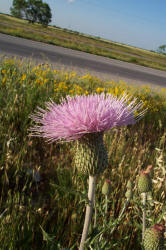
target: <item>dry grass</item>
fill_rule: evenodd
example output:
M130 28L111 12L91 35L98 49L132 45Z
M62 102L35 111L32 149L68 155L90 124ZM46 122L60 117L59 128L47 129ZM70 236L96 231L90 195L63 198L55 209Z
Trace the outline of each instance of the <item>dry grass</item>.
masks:
M165 128L166 118L165 114L166 106L164 92L156 93L145 87L138 89L121 83L111 82L103 82L96 78L89 75L79 77L73 72L69 73L53 70L47 65L34 65L8 59L1 60L0 67L0 146L0 167L1 171L0 182L0 206L1 210L0 239L0 248L13 250L18 249L60 249L64 247L77 250L82 229L87 188L87 176L80 174L73 166L72 161L74 152L72 151L73 143L59 144L47 144L42 138L32 138L28 136L28 130L32 123L29 116L38 105L44 107L44 103L51 98L57 102L67 95L83 94L107 91L118 96L125 90L143 100L145 105L149 110L143 120L135 125L121 128L116 128L105 134L104 141L107 148L109 159L109 166L103 175L98 177L97 182L96 202L97 216L97 225L91 227L88 241L93 249L114 249L121 250L132 249L139 250L141 246L141 209L140 196L137 191L136 179L141 169L150 164L154 166L154 183L153 198L155 202L152 206L148 203L148 226L158 222L165 222L166 191L165 182L165 138L166 132ZM125 214L122 218L115 231L111 234L125 201L126 183L131 178L134 183L134 195ZM103 183L106 178L111 179L111 192L108 198L108 213L104 214L105 200L101 192ZM103 236L101 242L99 235L103 230ZM42 179L36 179L37 172Z

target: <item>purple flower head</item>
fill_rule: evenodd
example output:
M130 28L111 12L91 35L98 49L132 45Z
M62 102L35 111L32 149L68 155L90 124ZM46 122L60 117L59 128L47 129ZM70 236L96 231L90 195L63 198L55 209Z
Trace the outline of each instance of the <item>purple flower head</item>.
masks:
M105 94L103 93L99 95L97 94L92 95L71 97L69 96L65 99L63 99L61 104L57 104L52 101L46 103L46 110L38 108L35 114L30 117L35 121L36 125L30 129L32 136L38 136L42 137L47 138L48 141L53 142L59 140L63 140L68 141L75 140L81 137L86 134L100 132L105 131L117 126L121 126L130 124L134 124L137 120L141 118L146 111L140 112L142 107L142 103L137 103L136 99L132 100L127 96L125 95L119 98L116 97L110 94ZM138 112L137 116L133 115ZM131 102L128 104L129 100Z

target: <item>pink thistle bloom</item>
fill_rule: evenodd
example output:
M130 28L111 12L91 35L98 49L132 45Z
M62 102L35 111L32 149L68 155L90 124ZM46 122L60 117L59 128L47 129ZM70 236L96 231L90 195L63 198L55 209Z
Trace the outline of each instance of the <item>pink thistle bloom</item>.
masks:
M110 94L96 94L92 95L71 97L69 96L65 99L63 99L61 104L57 104L52 101L46 103L46 110L40 108L30 117L35 121L36 125L30 129L32 136L38 136L42 137L47 138L48 141L53 142L59 140L71 141L79 138L86 134L106 131L114 127L126 125L133 124L138 120L144 115L145 111L140 112L142 107L142 103L137 103L136 99L130 100L132 99L125 95L119 98L116 97ZM138 112L138 115L133 115ZM127 103L130 101L130 104Z

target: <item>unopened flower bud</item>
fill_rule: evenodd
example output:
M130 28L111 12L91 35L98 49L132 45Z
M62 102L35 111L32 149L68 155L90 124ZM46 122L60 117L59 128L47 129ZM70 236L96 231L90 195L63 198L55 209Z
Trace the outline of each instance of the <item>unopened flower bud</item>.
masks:
M133 187L133 183L130 179L127 183L127 189L131 189L132 191Z
M128 189L125 194L125 197L130 200L131 198L132 200L133 195L133 191L130 189Z
M143 170L142 170L139 176L138 181L138 191L141 193L146 193L151 191L152 187L152 181L150 175L150 174Z
M111 183L109 179L106 179L103 185L102 190L102 194L105 195L109 195L109 194L111 190Z
M164 250L164 233L165 229L164 225L160 224L155 224L154 226L145 230L144 239L144 249L147 250Z

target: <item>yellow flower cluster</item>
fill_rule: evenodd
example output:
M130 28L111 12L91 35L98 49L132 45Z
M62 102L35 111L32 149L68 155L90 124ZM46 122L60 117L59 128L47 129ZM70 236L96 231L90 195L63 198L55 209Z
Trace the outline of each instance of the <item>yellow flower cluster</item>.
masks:
M2 80L1 81L3 86L6 82L7 80L7 70L2 69L1 72Z
M1 68L0 73L1 77L1 81L2 85L6 84L8 80L8 76L11 75L11 67L10 69L9 64L10 66L12 61L10 60L6 60L4 66ZM14 73L16 73L14 70L12 73L14 76Z
M22 66L21 65L21 61L19 60L17 60L17 64L16 66L16 61L13 59L7 59L3 61L3 66L0 72L0 75L2 79L1 80L2 84L6 84L8 81L9 83L12 82L17 78L18 80L23 81L26 79L27 75L25 73L19 72L18 71L18 67Z
M161 98L157 99L156 96L157 94L148 86L142 86L137 87L134 85L127 85L125 82L121 81L117 82L113 81L106 82L99 81L98 78L94 77L89 74L84 75L80 77L79 77L75 74L68 76L70 75L66 73L64 78L63 76L63 81L55 81L54 84L54 91L62 94L63 96L66 95L81 95L91 93L97 93L99 94L103 92L105 93L109 93L113 95L118 97L125 94L136 97L137 98L143 102L144 106L142 107L147 108L148 108L148 110L153 112L157 112L160 110L161 104ZM165 91L165 98L166 96L166 89ZM161 96L160 92L158 96ZM92 86L92 89L89 88Z
M31 65L27 67L21 67L22 64L20 60L9 59L4 60L3 65L1 62L0 75L0 80L3 86L7 81L11 80L10 83L13 82L13 79L17 79L17 82L28 84L34 84L45 87L45 83L49 89L50 87L54 90L55 96L61 97L65 97L67 95L87 95L93 93L109 93L113 95L118 97L124 94L131 96L133 96L139 100L143 100L144 108L148 108L149 112L156 112L166 110L166 89L162 89L157 92L153 90L148 86L141 86L137 87L134 85L128 85L122 81L117 82L115 81L103 81L98 78L91 75L89 73L81 76L77 75L75 71L69 72L61 71L56 69L52 69L48 64Z
M50 77L50 73L52 74L50 66L47 64L40 64L38 65L34 67L33 66L32 73L34 73L35 83L39 85L43 85L47 83L49 81ZM54 74L58 72L56 71L53 72Z
M68 95L66 94L75 95L81 95L86 94L87 96L88 92L88 91L83 89L82 87L74 83L70 84L64 81L62 81L58 82L54 81L54 91L60 93L64 94Z
M88 94L88 91L83 88L83 87L76 83L76 81L80 81L77 79L79 78L76 73L77 72L73 72L67 73L61 72L61 80L58 78L54 80L54 91L57 93L61 93L63 95L79 95Z

